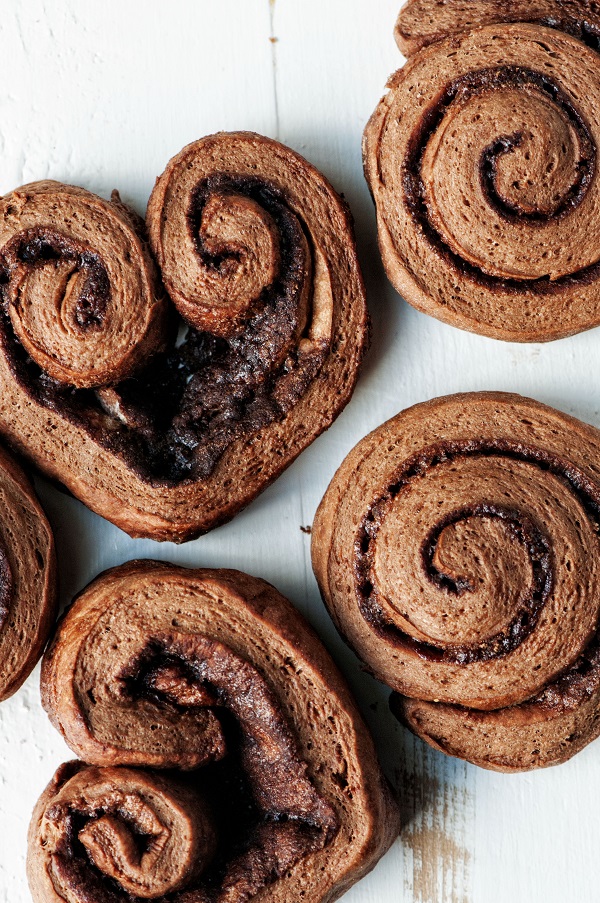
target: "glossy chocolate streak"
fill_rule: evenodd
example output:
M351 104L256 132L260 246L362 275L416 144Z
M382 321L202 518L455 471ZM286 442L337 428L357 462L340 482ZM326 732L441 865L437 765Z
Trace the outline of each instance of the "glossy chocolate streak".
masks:
M0 629L3 625L8 617L14 589L14 580L7 552L0 540Z
M600 51L600 28L596 25L592 23L567 16L563 18L549 16L536 20L532 20L533 23L569 34L579 40L591 49L597 52Z
M100 256L88 248L59 233L47 228L37 228L24 231L3 248L0 261L5 281L9 281L13 270L20 264L33 268L43 267L54 261L65 261L73 263L74 270L83 272L86 277L84 285L79 295L75 309L75 322L83 330L101 326L105 317L111 293L108 275Z
M542 449L511 442L505 439L439 443L408 459L388 487L370 506L360 525L355 543L354 568L358 603L362 616L375 632L397 647L409 647L426 660L460 664L483 661L510 653L532 632L552 588L553 582L552 553L547 539L531 521L521 512L489 504L455 512L433 527L422 546L422 561L424 570L431 582L445 591L459 594L470 590L469 585L452 583L432 567L435 547L441 533L448 525L473 516L498 518L507 523L515 538L525 546L528 552L533 574L533 583L517 615L506 631L481 644L440 647L414 639L395 626L384 614L377 597L377 589L373 581L373 543L385 518L388 507L404 487L440 464L476 456L499 457L530 463L563 479L594 523L600 525L600 490L569 462L550 455Z
M572 709L580 705L594 693L598 691L600 684L600 634L596 633L586 648L572 666L533 699L551 710L559 706L565 709Z
M584 120L563 91L548 77L532 70L515 66L506 66L469 73L448 84L437 104L425 112L420 129L412 136L403 168L403 184L407 205L412 217L417 221L427 239L455 269L489 288L511 289L515 293L534 290L543 293L553 293L574 282L591 281L600 274L600 264L595 264L552 281L547 277L525 281L491 276L462 258L449 248L430 220L425 197L425 187L421 178L422 162L427 145L452 103L506 88L534 89L547 95L567 117L577 134L581 153L578 175L574 183L557 204L556 208L551 214L527 213L511 205L497 192L495 184L497 158L517 146L523 137L519 134L499 136L496 142L484 150L480 162L480 177L483 191L499 214L509 221L528 220L538 222L567 215L581 203L595 175L597 148Z
M183 341L176 342L175 329L168 350L155 356L137 375L109 389L122 416L116 417L94 392L59 383L43 372L27 355L15 335L6 310L7 291L0 319L0 338L16 378L36 402L59 413L92 436L104 448L123 459L136 474L151 485L171 485L210 476L223 452L237 439L284 418L304 394L319 371L329 351L327 343L314 344L298 356L298 296L306 279L312 280L312 262L299 250L298 235L304 231L300 220L286 206L284 193L255 179L217 175L198 186L189 215L190 229L197 229L204 206L212 191L240 193L256 200L270 213L280 233L281 276L254 304L243 330L227 340L187 327ZM60 237L38 234L36 241L26 233L17 239L24 261L34 266L61 250ZM82 320L91 323L103 314L103 307L90 298L103 297L101 272L90 268L90 293L83 292ZM227 264L226 256L211 258L198 246L204 262L216 268ZM4 289L10 278L10 266L4 266Z

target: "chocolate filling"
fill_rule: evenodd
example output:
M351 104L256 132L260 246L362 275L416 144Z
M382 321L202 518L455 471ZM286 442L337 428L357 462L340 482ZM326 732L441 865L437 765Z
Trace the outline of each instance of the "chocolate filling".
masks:
M256 178L217 174L197 186L188 215L189 228L197 236L204 206L213 191L242 194L259 202L275 221L280 237L281 268L279 277L253 305L242 331L227 340L187 327L182 341L177 341L175 329L168 347L134 377L110 388L110 405L101 392L75 388L52 379L33 362L16 338L7 311L11 263L16 249L20 250L19 262L38 267L51 259L70 258L76 253L65 238L45 230L20 235L2 258L3 307L0 317L0 340L16 378L36 403L55 411L88 433L102 447L121 458L142 479L152 485L169 485L209 477L222 454L234 441L287 416L320 370L329 350L324 341L301 354L297 352L299 295L311 266L297 240L303 224L287 205L284 191ZM109 313L110 290L98 257L77 251L79 265L89 268L89 277L79 303L81 323L91 327ZM218 269L228 265L228 255L210 256L197 238L198 253L204 264Z
M371 503L359 526L354 551L355 583L358 603L362 616L372 629L394 646L409 648L426 660L460 664L484 661L510 653L533 631L553 586L553 567L551 550L547 539L523 513L491 504L455 512L434 526L422 544L422 563L429 580L443 591L460 594L471 590L467 583L451 581L432 566L435 548L441 532L450 524L471 516L500 518L507 523L513 536L527 548L533 573L532 586L524 597L521 608L507 629L484 643L473 645L454 645L443 648L414 639L401 630L386 617L379 602L373 577L374 557L373 546L388 509L402 489L412 481L426 475L429 470L441 464L474 456L500 457L530 463L563 479L595 524L600 525L600 491L573 465L540 449L503 439L439 443L408 459L385 491Z
M12 601L14 589L14 580L7 551L2 542L0 540L0 629L4 625L9 615L10 606Z
M186 901L188 893L196 903L217 903L221 900L243 903L280 878L302 858L325 847L334 837L340 825L333 809L315 790L299 757L296 743L273 695L257 669L222 644L203 637L180 635L151 639L142 653L119 674L123 701L147 698L161 705L188 711L209 705L218 716L225 739L226 756L189 776L210 804L219 840L216 857L199 880L169 899ZM90 903L124 900L125 896L117 881L99 872L76 837L86 822L73 806L61 820L63 837L52 857L52 869L61 885Z
M100 257L88 248L50 229L37 228L27 230L17 236L2 249L0 263L4 283L8 284L12 271L20 264L33 268L46 266L53 261L72 261L76 269L85 274L85 281L79 293L75 307L75 320L82 330L101 326L110 302L111 291L107 271Z
M600 689L600 634L597 632L588 645L572 666L530 700L522 705L534 703L554 712L576 708L587 700ZM389 705L392 712L400 721L404 721L403 714L403 696L394 690L389 697ZM454 708L467 712L473 711L465 706L453 705Z
M581 203L596 173L596 145L587 125L561 88L545 75L526 68L514 66L501 66L465 74L448 85L435 105L425 112L420 127L411 138L402 173L402 179L406 202L411 215L429 242L455 270L492 290L510 290L515 294L534 290L539 293L555 293L567 285L592 282L600 273L600 263L593 264L578 271L553 280L546 276L533 280L521 280L496 277L486 273L462 258L450 249L431 221L426 201L425 187L421 178L422 162L426 147L452 103L508 87L539 91L550 97L566 116L577 134L581 152L577 177L574 183L560 200L552 214L527 213L510 204L497 192L495 182L497 157L516 147L521 139L518 133L499 137L495 143L483 151L480 163L480 177L483 190L498 213L509 221L524 219L541 222L566 216Z
M596 52L600 51L600 28L595 24L587 21L569 17L560 18L552 16L548 16L537 20L532 20L532 23L557 30L561 31L579 40L588 47ZM597 4L590 4L597 16L600 10Z

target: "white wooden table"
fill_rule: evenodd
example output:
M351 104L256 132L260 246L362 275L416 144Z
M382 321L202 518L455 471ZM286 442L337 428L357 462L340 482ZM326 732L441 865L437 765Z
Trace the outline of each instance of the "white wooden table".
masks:
M346 896L347 903L522 903L593 903L600 900L600 741L562 767L522 776L495 775L434 753L400 727L387 710L388 691L365 674L338 637L322 605L309 564L309 537L299 529L308 524L336 466L364 433L409 404L452 391L498 389L523 392L600 426L600 330L548 345L516 346L469 335L414 312L388 286L377 252L374 213L361 170L360 134L391 73L402 61L391 36L399 0L101 0L3 0L0 21L0 192L46 176L81 185L108 197L114 186L142 213L154 180L171 156L187 142L220 129L251 129L282 140L314 162L348 198L353 210L374 325L374 342L355 396L345 413L277 482L232 523L184 547L131 539L40 479L37 486L57 534L63 603L101 570L134 557L153 557L191 565L234 566L272 581L312 621L349 678L374 733L387 772L402 794L404 833L376 870ZM0 902L29 901L24 868L27 824L34 801L68 751L40 707L37 669L23 689L0 707Z

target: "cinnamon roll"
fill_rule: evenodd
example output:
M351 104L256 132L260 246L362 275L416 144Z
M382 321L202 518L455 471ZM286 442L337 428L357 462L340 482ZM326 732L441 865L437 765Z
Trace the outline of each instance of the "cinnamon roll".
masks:
M525 22L563 31L576 37L595 50L600 47L600 12L595 3L588 0L505 0L501 3L492 3L487 0L454 0L442 3L437 0L408 0L399 13L394 32L399 49L407 57L433 42L459 32L465 32L481 26L491 24L500 25L512 22Z
M378 766L372 741L340 676L317 638L292 606L267 583L236 571L190 570L149 561L130 563L102 574L73 602L43 663L42 694L46 710L73 750L90 764L72 763L61 768L40 800L31 822L28 867L30 885L36 903L115 901L141 897L167 899L184 903L289 899L334 900L375 865L398 833L398 811ZM165 777L133 767L169 769Z
M156 183L146 214L149 239L172 303L165 298L145 241L145 230L116 197L110 205L80 190L46 183L22 188L0 201L0 267L4 304L0 324L0 431L45 472L65 484L83 502L134 536L184 541L229 520L271 482L334 420L351 396L368 335L368 319L349 212L323 176L298 155L276 142L249 133L219 134L193 143L176 156Z
M600 189L596 175L600 137L600 17L584 2L456 2L444 4L415 0L402 10L396 32L402 48L411 55L407 65L390 78L387 92L366 127L364 139L364 171L376 204L380 247L386 271L394 286L413 306L448 323L495 338L516 341L548 341L587 329L600 324L598 234L600 227Z
M600 733L600 565L598 532L600 525L599 431L535 401L503 393L476 393L436 399L404 411L360 442L338 470L320 506L313 529L313 564L323 597L340 631L374 675L393 688L392 709L413 731L438 749L491 769L513 772L565 762Z
M40 658L56 616L56 568L54 542L51 528L37 499L30 481L9 455L0 449L0 701L9 697L22 685Z
M34 900L53 901L77 899L111 901L120 899L101 876L110 876L117 880L123 890L122 899L153 899L175 892L201 875L214 856L216 841L214 827L201 796L191 788L173 778L166 779L154 773L124 768L100 768L73 761L60 766L36 806L29 831L32 848L42 846L49 868L39 867L33 856L30 862L31 891ZM73 853L74 843L89 862L89 874L85 874Z

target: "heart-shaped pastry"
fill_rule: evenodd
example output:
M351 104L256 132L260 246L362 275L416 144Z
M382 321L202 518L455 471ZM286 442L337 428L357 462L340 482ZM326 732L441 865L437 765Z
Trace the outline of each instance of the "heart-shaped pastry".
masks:
M350 398L368 337L368 317L348 209L321 174L296 153L275 142L248 132L210 136L187 147L171 161L152 192L147 215L148 236L174 307L165 296L145 238L144 225L114 195L110 204L84 190L49 182L33 184L14 191L0 201L0 268L4 303L0 317L0 432L45 473L61 482L91 508L133 535L183 542L230 519L272 481L331 423Z
M320 641L292 605L265 581L230 570L191 570L140 560L103 573L78 596L63 621L43 663L42 696L46 709L72 749L93 767L74 762L61 767L35 808L29 835L28 875L35 903L85 903L92 900L123 901L141 897L184 903L242 903L255 897L268 901L307 899L315 903L334 901L374 866L398 834L398 811L378 765L374 746L345 684Z

